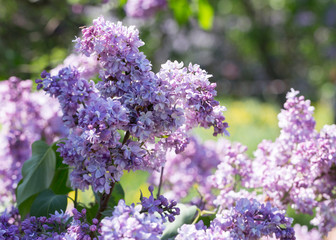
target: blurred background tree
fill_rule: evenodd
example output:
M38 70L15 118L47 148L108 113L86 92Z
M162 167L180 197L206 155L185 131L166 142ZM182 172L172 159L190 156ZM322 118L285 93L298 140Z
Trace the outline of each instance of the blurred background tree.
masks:
M196 63L213 75L212 81L217 82L219 95L235 97L257 97L262 100L283 102L284 94L292 87L299 90L308 98L315 100L323 98L328 100L334 97L336 78L336 43L336 3L331 0L183 0L167 0L167 7L142 18L127 16L124 10L127 0L0 0L0 47L2 54L0 61L0 79L8 79L12 74L24 79L37 77L42 70L52 68L61 62L72 50L71 40L80 33L79 27L90 24L93 18L102 15L115 21L120 20L129 25L133 24L140 28L141 37L146 44L142 49L152 62L154 70L159 70L161 64L168 59ZM153 2L153 0L136 0L142 2Z

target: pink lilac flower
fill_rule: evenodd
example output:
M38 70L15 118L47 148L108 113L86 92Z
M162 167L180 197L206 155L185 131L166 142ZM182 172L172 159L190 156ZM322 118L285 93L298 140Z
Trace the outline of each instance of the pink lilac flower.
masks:
M336 225L335 218L335 200L334 188L336 181L335 175L336 145L336 125L326 125L319 133L314 129L315 123L313 116L313 107L311 107L309 101L298 95L297 91L293 90L287 94L287 101L284 106L285 108L279 115L279 126L282 128L279 137L273 142L264 140L258 147L253 164L254 174L254 187L261 187L266 195L276 206L285 209L288 204L299 212L313 214L313 209L316 208L316 217L313 223L319 226L319 230L324 236Z
M36 92L32 92L32 81L28 80L24 81L12 76L8 81L2 81L0 84L0 137L1 141L0 152L0 182L1 188L0 192L1 202L6 205L14 199L14 192L18 182L21 178L21 168L24 162L30 158L31 154L31 144L35 141L42 139L49 144L61 137L66 135L67 131L62 122L61 117L61 113L59 110L59 103L55 99L48 97L41 93Z
M229 202L235 201L229 197L228 193L233 193L242 187L248 188L252 173L252 162L249 158L246 153L247 147L239 143L231 143L227 140L222 138L223 139L219 139L217 143L211 145L215 150L220 162L216 168L215 173L208 177L207 182L209 182L212 188L216 189L220 191L217 197L214 201L214 204L221 207L228 207L230 206Z
M130 17L137 18L147 18L154 15L158 10L164 9L167 5L167 4L166 0L128 0L125 6L126 15Z

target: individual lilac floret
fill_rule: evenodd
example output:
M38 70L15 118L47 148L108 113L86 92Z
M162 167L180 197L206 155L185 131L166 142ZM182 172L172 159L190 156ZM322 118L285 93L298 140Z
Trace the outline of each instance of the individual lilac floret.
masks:
M165 222L167 217L169 222L173 222L175 220L175 216L180 214L180 210L177 206L176 208L177 202L173 200L169 204L169 201L162 195L161 195L156 198L154 198L153 193L154 188L153 186L149 186L149 190L151 194L150 198L143 197L141 193L141 202L142 208L141 212L148 212L149 214L153 214L157 211L161 216L164 222Z
M128 239L145 240L149 239L154 240L158 240L160 239L164 229L164 227L162 223L162 219L157 217L153 214L145 213L141 213L141 205L133 206L135 205L127 206L124 201L125 200L120 200L118 204L115 208L113 212L112 217L107 217L102 220L101 225L101 232L103 239L110 240Z
M61 137L65 136L67 131L62 122L58 101L43 94L38 92L32 92L32 80L27 80L23 81L16 77L12 77L7 81L0 82L0 140L0 187L0 195L2 207L6 207L8 203L14 200L14 192L18 182L21 178L21 168L24 162L30 158L31 154L31 146L33 142L38 140L43 139L49 144Z
M125 6L126 15L130 17L137 18L147 18L154 15L158 10L164 9L167 5L167 4L166 0L128 0Z

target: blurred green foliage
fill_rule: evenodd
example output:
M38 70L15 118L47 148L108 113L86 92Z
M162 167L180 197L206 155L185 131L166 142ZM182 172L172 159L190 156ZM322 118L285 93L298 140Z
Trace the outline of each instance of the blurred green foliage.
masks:
M331 0L316 1L310 0L167 0L169 6L151 18L143 19L130 18L125 15L124 8L127 0L93 0L61 0L57 1L47 0L0 0L0 49L2 53L0 60L0 79L4 80L13 75L26 79L39 77L41 70L56 67L72 50L73 46L71 42L76 35L80 35L79 27L90 24L93 18L103 15L113 21L121 20L127 25L136 25L140 30L141 37L147 45L141 48L152 62L156 72L167 59L196 63L213 75L212 81L217 82L219 95L236 97L251 96L267 101L276 100L281 103L284 101L284 94L293 86L308 98L316 101L322 97L330 101L335 96L336 70L336 43L336 3Z

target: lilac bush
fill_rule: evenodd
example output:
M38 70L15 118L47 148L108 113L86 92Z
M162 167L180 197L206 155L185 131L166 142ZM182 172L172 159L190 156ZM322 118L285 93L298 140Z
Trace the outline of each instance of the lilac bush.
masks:
M106 21L101 17L94 20L92 26L82 28L82 36L74 40L77 53L68 57L63 64L49 72L43 71L40 79L36 80L37 89L41 89L53 99L38 92L31 93L31 82L13 78L0 86L1 98L3 103L0 107L1 132L4 140L0 154L5 156L0 174L3 186L13 194L16 187L17 207L6 211L0 216L0 237L7 239L224 239L283 239L318 238L326 235L336 224L335 177L336 125L327 125L317 132L311 102L292 89L287 95L287 101L279 116L280 135L274 142L265 140L260 143L252 159L247 154L247 148L239 143L232 143L223 138L203 143L191 135L194 127L213 128L213 136L228 134L228 125L223 114L226 109L216 101L216 84L209 82L210 75L197 65L167 61L156 74L152 71L151 63L139 49L143 45L137 29ZM124 172L142 170L153 173L148 182L159 187L149 186L149 197L141 195L138 204L126 205L124 190L119 182ZM298 212L314 215L311 224L318 226L318 231L291 226L293 219L287 216L285 210L290 206ZM89 205L78 201L78 190L93 190L94 200ZM49 144L38 141L31 149L32 142L42 138ZM52 143L66 132L66 137ZM73 207L67 205L67 199L73 202Z

